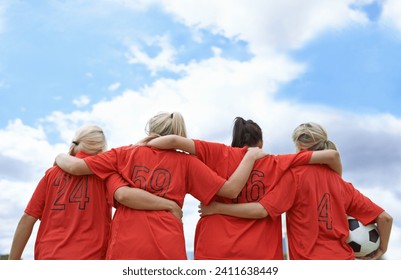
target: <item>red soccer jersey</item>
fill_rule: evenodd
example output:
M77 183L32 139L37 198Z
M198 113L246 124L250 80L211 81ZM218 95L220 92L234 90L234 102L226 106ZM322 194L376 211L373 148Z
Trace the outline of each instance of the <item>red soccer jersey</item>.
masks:
M34 193L25 210L27 214L41 220L35 244L35 259L39 260L50 259L65 259L69 260L92 259L104 259L106 253L111 221L111 206L107 203L106 196L106 189L102 180L94 175L86 176L73 176L66 173L57 166L54 166L46 171L46 173L39 183ZM76 156L81 158L87 156L84 152L79 152Z
M366 224L372 222L383 210L362 194L349 183L343 181L339 175L325 166L314 165L312 166L300 166L289 170L282 178L278 185L260 201L273 219L281 217L282 212L286 212L287 222L287 231L289 247L290 259L343 259L354 259L354 254L351 248L345 242L349 232L349 228L346 215L348 214Z
M174 201L182 207L186 193L192 195L203 203L208 204L223 185L226 180L220 177L203 163L194 156L179 152L155 149L150 147L132 145L113 149L107 152L85 159L88 166L95 174L102 178L106 178L112 174L118 173L132 186L143 189L154 194ZM182 223L168 211L147 211L135 210L119 205L116 210L112 225L112 231L106 259L187 259ZM108 183L109 193L113 194L122 184Z
M282 240L282 228L281 219L272 220L271 218L253 220L221 215L211 215L200 218L197 225L195 235L195 259L283 259ZM236 199L217 198L220 202L231 203L242 203L259 201L276 183L285 171L294 166L309 163L312 152L303 152L298 154L280 155L269 155L255 162L253 170L246 185ZM248 148L233 148L223 144L194 140L196 147L196 156L221 176L227 178L234 172Z

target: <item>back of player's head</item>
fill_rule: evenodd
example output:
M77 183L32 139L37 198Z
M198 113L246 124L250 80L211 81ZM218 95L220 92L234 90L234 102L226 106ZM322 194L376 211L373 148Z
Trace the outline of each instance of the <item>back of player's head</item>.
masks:
M187 137L186 127L184 119L182 115L178 112L169 113L165 112L161 112L151 118L148 122L146 126L146 131L148 135L155 135L162 136L174 134L174 135L178 135L183 137Z
M325 129L321 125L311 122L307 123L304 123L295 128L292 137L294 143L298 150L309 150L313 151L330 149L337 150L336 145L332 141L328 140L328 135Z
M104 151L107 149L107 144L105 136L102 129L95 125L87 125L80 128L76 131L74 139L71 144L69 152L70 155L76 155L77 152L81 150L88 154L94 155Z
M251 120L246 120L241 117L236 117L234 122L231 147L242 147L246 146L253 147L259 146L260 148L263 144L263 137L262 130L258 124Z

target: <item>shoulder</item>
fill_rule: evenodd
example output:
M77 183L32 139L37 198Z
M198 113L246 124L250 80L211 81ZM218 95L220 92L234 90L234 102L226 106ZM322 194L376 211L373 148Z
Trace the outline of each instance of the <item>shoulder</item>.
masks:
M112 148L110 151L120 152L121 151L126 151L138 149L140 147L148 147L146 146L137 145L129 144L131 145L126 145Z
M291 170L296 173L320 173L324 174L334 172L332 173L337 174L333 171L327 166L323 164L306 164L304 165L300 165L291 167Z
M307 179L309 180L312 178L317 181L325 181L338 184L345 184L346 182L334 171L324 164L304 164L306 165L302 165L291 167L290 169L293 174L299 178Z
M44 177L48 177L53 175L59 172L63 172L61 168L57 165L53 165L52 167L48 168L45 172Z
M197 159L195 155L190 154L184 151L179 150L175 150L169 149L170 150L163 149L159 149L154 147L148 146L136 146L131 149L133 153L137 155L153 157L160 158L175 158L175 160L184 160L188 158L193 158Z
M245 154L247 150L247 147L240 148L236 147L232 147L227 145L223 143L216 142L212 142L201 140L194 139L195 147L196 145L196 150L202 150L211 152L232 153L236 153L234 152Z
M41 180L43 182L48 182L53 180L57 178L61 178L64 176L70 177L74 177L74 175L71 175L61 169L58 165L54 165L45 171L45 173Z
M75 157L80 158L85 158L91 156L92 156L92 155L85 152L81 150L81 151L78 152L75 156Z

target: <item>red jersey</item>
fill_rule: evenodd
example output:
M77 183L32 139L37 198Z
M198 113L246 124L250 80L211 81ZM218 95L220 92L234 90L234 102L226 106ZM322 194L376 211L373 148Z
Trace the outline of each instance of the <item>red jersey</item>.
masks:
M197 225L195 235L195 259L283 259L282 240L282 228L281 219L272 220L269 216L265 219L246 219L222 215L211 215L200 218ZM312 152L303 152L298 154L282 155L269 155L256 161L252 172L246 185L236 199L217 198L218 201L226 203L238 203L257 202L276 184L284 172L292 166L307 164L310 160ZM224 178L230 177L241 161L248 148L235 148L221 144L195 140L196 156Z
M385 211L362 194L349 183L345 182L339 175L327 167L316 165L294 167L284 175L278 185L260 201L273 219L280 218L282 213L286 211L287 223L287 231L289 247L290 259L343 259L354 259L354 254L351 248L345 242L349 233L349 228L347 220L347 214L352 216L366 224L373 222L380 213Z
M106 189L102 180L94 175L86 176L74 176L66 173L57 166L54 166L46 171L45 175L40 181L24 212L34 217L41 221L39 227L35 245L35 259L39 260L60 259L72 260L89 259L104 259L106 253L111 221L111 206L107 203L106 196ZM81 158L88 155L80 151L76 156Z
M132 145L113 149L107 152L84 159L88 166L95 174L102 178L106 178L112 174L119 173L131 186L140 188L154 194L174 201L182 207L186 193L190 194L207 205L227 180L220 177L203 163L194 156L179 152L166 150L161 150L149 147ZM182 223L172 214L167 211L150 211L136 210L120 205L116 209L112 224L112 231L106 259L187 259L183 227ZM113 194L122 184L108 183L109 194Z

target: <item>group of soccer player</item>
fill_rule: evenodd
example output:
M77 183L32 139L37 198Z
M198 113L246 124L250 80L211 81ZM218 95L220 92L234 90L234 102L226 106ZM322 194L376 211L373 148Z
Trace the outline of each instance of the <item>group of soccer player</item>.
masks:
M182 217L182 208L186 194L190 194L200 201L200 218L196 227L194 242L194 259L199 260L222 260L235 259L284 260L282 241L282 213L286 213L286 222L290 259L354 259L354 252L346 242L349 230L346 215L351 215L365 224L376 223L380 234L380 247L365 259L380 259L387 250L392 224L392 217L382 208L361 193L351 184L341 179L342 169L340 157L334 143L330 141L324 128L316 123L304 123L295 128L292 138L296 148L295 154L273 155L264 153L262 131L258 123L238 117L234 121L232 145L187 138L184 119L179 112L168 113L164 112L152 117L146 125L148 136L135 144L114 148L107 150L105 135L100 127L91 125L85 126L77 131L68 154L59 154L56 158L56 165L48 169L39 183L20 220L15 233L9 259L21 259L24 250L37 220L41 220L35 243L35 259L94 259L183 260L187 259Z

